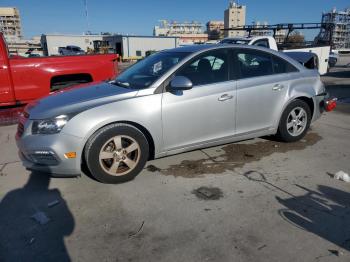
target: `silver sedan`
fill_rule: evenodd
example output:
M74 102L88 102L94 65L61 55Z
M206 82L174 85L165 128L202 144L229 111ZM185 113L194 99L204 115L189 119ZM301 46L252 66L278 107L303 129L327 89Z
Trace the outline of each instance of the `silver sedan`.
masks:
M148 160L192 150L261 136L274 135L287 142L297 141L304 136L312 122L319 118L325 106L325 89L316 70L309 70L287 56L271 50L252 46L228 45L198 45L162 51L152 55L129 68L111 82L94 83L62 91L47 97L27 106L18 126L17 143L22 161L27 168L65 176L80 175L82 164L87 167L92 176L101 182L110 183L124 182L132 179L139 174Z

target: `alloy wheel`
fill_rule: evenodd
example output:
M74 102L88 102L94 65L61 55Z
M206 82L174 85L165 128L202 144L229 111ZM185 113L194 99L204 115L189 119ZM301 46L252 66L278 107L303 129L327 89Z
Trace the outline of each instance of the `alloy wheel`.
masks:
M307 120L308 122L306 111L301 107L295 107L289 114L287 118L287 124L286 122L288 134L289 133L292 136L298 136L303 133L307 125Z
M131 137L124 135L119 135L111 138L103 145L100 151L99 156L99 161L100 165L104 171L113 176L120 176L125 175L132 171L137 165L140 159L141 151L140 147L136 140Z

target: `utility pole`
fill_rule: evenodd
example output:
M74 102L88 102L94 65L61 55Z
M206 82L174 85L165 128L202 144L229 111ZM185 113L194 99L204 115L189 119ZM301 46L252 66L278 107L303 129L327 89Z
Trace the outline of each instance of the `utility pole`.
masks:
M89 21L88 8L87 0L83 0L84 2L85 11L86 23L86 28L87 26L86 30L87 29L86 33L90 33L90 25Z

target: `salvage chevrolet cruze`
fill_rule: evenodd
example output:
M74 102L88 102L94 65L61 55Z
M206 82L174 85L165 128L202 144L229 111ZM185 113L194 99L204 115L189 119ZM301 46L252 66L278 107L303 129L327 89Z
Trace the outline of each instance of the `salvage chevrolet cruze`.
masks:
M311 123L319 117L328 104L325 100L326 93L317 71L307 69L287 56L265 48L235 45L195 45L156 53L130 67L113 81L76 87L49 96L27 106L20 120L16 137L19 153L25 167L31 170L37 170L64 176L80 175L82 164L86 166L91 175L101 182L110 183L124 182L132 179L142 171L147 160L158 158L187 151L261 136L274 135L287 142L297 141L305 135Z

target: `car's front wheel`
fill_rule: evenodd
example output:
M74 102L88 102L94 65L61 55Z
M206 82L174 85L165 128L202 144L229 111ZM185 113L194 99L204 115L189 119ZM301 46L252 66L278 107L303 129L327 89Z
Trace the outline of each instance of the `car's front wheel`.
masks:
M280 120L277 137L286 142L292 142L297 141L304 137L310 125L311 121L311 111L309 105L305 102L301 100L297 99L289 104L284 111Z
M146 138L140 130L131 125L120 123L105 126L99 130L89 139L85 148L85 158L87 166L92 176L102 183L119 183L131 180L141 172L148 158L149 152L149 146Z

